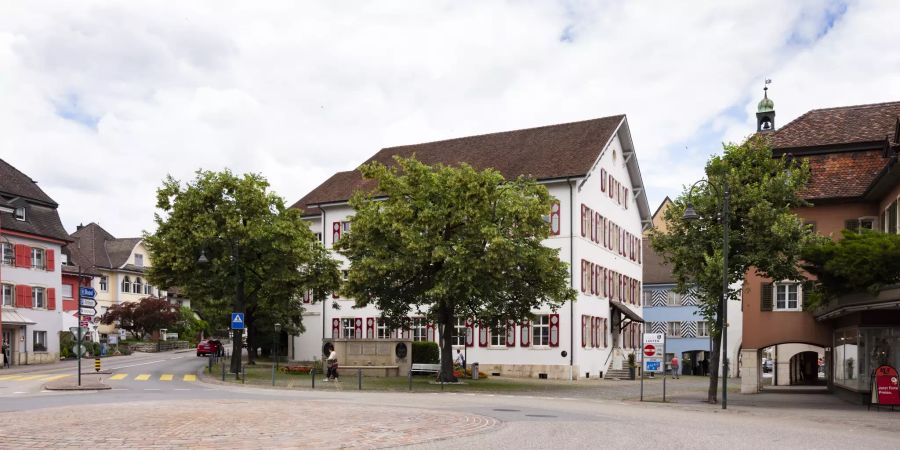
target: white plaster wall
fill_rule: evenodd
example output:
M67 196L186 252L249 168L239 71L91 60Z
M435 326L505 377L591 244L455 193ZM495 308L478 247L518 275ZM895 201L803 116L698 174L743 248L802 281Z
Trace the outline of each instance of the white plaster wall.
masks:
M776 381L778 386L785 386L790 385L790 359L795 355L802 352L816 352L820 358L824 358L824 349L817 346L806 344L780 344L776 346L776 365L777 377Z

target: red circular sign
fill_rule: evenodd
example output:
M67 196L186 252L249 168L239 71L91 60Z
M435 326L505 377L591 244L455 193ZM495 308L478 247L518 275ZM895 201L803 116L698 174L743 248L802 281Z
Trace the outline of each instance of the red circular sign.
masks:
M648 357L652 357L656 355L656 349L655 345L651 344L646 344L643 348L643 354Z

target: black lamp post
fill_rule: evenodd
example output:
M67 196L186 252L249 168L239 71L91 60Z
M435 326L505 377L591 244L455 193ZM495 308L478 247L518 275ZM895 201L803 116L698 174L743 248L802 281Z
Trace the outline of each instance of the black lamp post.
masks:
M238 246L235 241L229 241L220 237L216 237L217 240L228 242L230 247L234 273L237 279L235 290L235 300L234 307L236 312L243 312L244 286L244 280L243 273L240 269L240 256ZM232 357L230 365L231 372L238 376L241 368L241 359L243 344L243 334L242 330L233 330ZM201 249L201 253L197 260L197 263L204 266L210 263L210 259L205 255L205 249Z
M721 194L723 201L721 208L721 218L723 226L723 282L719 310L720 330L722 334L722 348L720 352L723 361L722 386L722 409L727 409L727 383L729 372L728 345L727 332L728 325L727 316L727 303L728 279L729 229L729 210L730 190L727 180L723 181L723 192L719 192L714 184L709 183L705 178L693 183L688 192L688 201L694 189L699 183L704 183L712 188L717 194ZM682 216L685 221L697 221L700 216L689 201Z

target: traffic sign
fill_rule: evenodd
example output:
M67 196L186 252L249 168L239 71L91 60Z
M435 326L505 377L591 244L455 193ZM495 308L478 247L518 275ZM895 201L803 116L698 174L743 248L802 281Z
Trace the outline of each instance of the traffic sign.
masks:
M644 333L644 344L652 344L663 345L665 341L665 333Z
M81 330L81 334L83 335L87 334L88 330L86 327L80 327L82 328L76 327L70 327L69 330L72 333L76 335L78 334L79 330Z
M95 299L91 298L81 298L79 302L79 305L85 307L93 308L97 305L97 301Z
M239 313L235 312L231 314L231 329L238 329L243 330L245 327L244 317L244 313Z
M96 290L90 287L81 287L79 291L80 295L80 297L85 298L94 298L96 294Z
M79 313L83 316L93 316L96 314L96 310L93 308L84 307L80 307L79 309Z
M83 345L77 344L73 346L72 350L75 354L80 356L85 354L87 350L85 346Z
M643 352L644 356L648 357L652 357L656 355L656 349L655 345L651 344L645 344L643 348Z
M653 359L644 359L644 372L662 372L662 363L661 359L655 358Z

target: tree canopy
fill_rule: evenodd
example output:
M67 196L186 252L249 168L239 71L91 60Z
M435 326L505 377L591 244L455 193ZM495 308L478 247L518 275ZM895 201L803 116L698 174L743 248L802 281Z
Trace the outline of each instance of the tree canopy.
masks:
M323 299L338 287L340 278L337 266L301 218L298 210L287 208L282 198L268 190L269 184L262 176L255 174L236 175L226 170L222 172L198 171L194 180L184 185L170 176L157 191L156 233L144 234L153 262L149 275L151 282L161 286L176 286L183 290L213 328L223 330L228 327L227 317L232 310L245 312L250 357L252 362L256 331L255 318L265 314L280 322L287 333L302 333L302 293L313 289L317 300ZM235 335L232 370L239 369L241 333Z
M355 299L357 307L373 304L382 311L382 318L393 328L401 328L410 313L414 313L437 325L442 338L442 379L452 380L451 342L457 317L475 318L486 324L505 324L509 319L518 322L531 317L531 310L545 304L556 310L565 301L575 300L575 292L569 288L569 272L566 264L559 259L558 251L541 244L549 236L549 227L544 218L551 208L551 199L545 187L525 178L507 181L499 172L490 169L479 171L465 164L455 167L440 165L430 166L413 159L395 158L396 165L388 166L375 162L362 166L364 177L377 181L377 193L358 193L349 201L356 214L351 219L351 232L342 237L335 248L350 261L348 280L343 283L342 293Z
M740 144L726 144L722 156L713 156L705 166L706 182L687 187L664 214L668 232L650 231L651 246L671 266L678 292L696 291L702 316L710 323L713 342L709 400L715 403L722 325L717 321L723 292L723 275L727 274L728 285L738 282L753 268L763 276L775 279L796 279L800 277L798 265L801 249L814 235L791 210L807 203L798 195L809 179L809 169L806 161L796 162L785 157L775 158L764 137L755 136ZM723 268L723 240L724 228L721 213L726 185L730 190L728 266ZM700 216L699 220L687 221L682 217L689 202ZM723 293L728 300L740 300L740 289L728 289Z
M166 299L154 297L146 297L137 302L125 302L112 305L101 318L101 322L106 325L117 323L119 327L133 334L136 338L143 340L147 335L164 328L168 329L177 323L179 316L176 306L172 304Z

